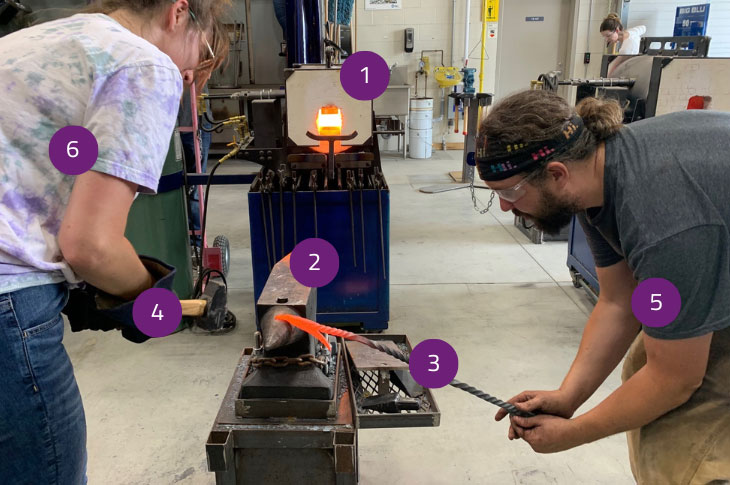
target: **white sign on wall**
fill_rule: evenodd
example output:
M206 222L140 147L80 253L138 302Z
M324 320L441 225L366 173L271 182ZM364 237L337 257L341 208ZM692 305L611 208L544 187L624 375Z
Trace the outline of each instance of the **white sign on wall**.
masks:
M496 22L488 22L487 25L487 37L492 39L496 39L498 35L498 23Z
M402 0L366 0L365 7L366 10L384 10L401 9Z

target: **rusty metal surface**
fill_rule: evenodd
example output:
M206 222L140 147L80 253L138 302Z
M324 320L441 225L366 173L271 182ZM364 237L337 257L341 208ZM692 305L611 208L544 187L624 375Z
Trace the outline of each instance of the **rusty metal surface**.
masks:
M437 427L440 423L440 411L432 393L428 388L423 388L423 393L417 397L421 403L418 411L402 411L398 413L381 413L373 410L363 409L360 403L364 398L375 395L389 393L396 393L405 398L409 396L391 381L387 380L387 389L384 388L383 374L389 375L389 371L356 369L352 362L348 341L348 351L345 356L351 375L352 386L354 390L358 427L362 429L406 427ZM367 335L368 338L408 354L412 349L410 343L405 335Z
M214 431L239 429L264 430L269 429L273 424L283 431L312 430L326 430L333 431L340 427L353 427L353 404L350 398L350 387L339 391L340 396L338 404L336 417L330 420L317 420L297 419L295 424L291 424L292 420L284 419L279 420L255 418L243 418L236 415L235 402L239 392L253 352L252 348L245 348L236 367L235 371L215 420ZM344 360L341 365L346 366ZM342 373L346 373L344 367ZM340 338L338 342L342 343Z
M269 351L292 345L307 335L299 329L286 323L275 320L275 316L281 314L292 314L312 319L316 316L316 289L307 287L300 283L292 276L288 260L282 260L275 264L259 297L256 306L256 314L263 337L264 348Z
M316 366L324 370L327 361L317 358L312 354L305 354L297 357L288 357L284 356L270 357L256 357L251 360L251 364L253 368L264 367L282 368L290 366L306 367Z
M355 406L351 396L352 385L345 360L344 352L340 352L340 383L336 393L338 397L336 416L330 419L242 418L235 414L235 399L239 392L254 350L248 348L243 351L206 444L209 470L214 471L217 485L239 485L243 484L272 485L291 485L305 483L316 483L320 485L355 485L358 480L357 424L355 418ZM344 342L338 338L338 344L344 350Z
M301 284L292 276L288 262L280 261L274 265L262 292L257 302L257 314L260 319L269 307L285 305L297 310L303 316L315 309L312 305L316 304L316 290L305 286Z
M352 363L358 371L383 370L408 370L410 365L378 350L367 346L359 342L349 340L346 344ZM383 344L401 351L394 342L384 340Z
M240 392L235 395L235 411L238 416L249 418L259 418L270 419L274 418L291 419L322 419L335 417L338 409L338 400L341 396L340 385L344 372L344 363L342 359L342 351L338 351L337 356L334 376L332 382L332 399L257 398L248 398L242 397ZM249 364L243 371L245 376L256 370L253 364L255 358L251 357L247 360ZM318 368L313 372L320 372Z

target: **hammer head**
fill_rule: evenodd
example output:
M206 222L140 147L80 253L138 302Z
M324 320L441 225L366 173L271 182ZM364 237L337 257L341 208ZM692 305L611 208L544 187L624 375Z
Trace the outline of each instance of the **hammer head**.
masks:
M212 331L219 330L224 327L227 311L227 293L225 285L221 282L212 279L207 284L204 293L199 298L206 301L206 309L204 315L198 318L197 323L200 328L205 330Z

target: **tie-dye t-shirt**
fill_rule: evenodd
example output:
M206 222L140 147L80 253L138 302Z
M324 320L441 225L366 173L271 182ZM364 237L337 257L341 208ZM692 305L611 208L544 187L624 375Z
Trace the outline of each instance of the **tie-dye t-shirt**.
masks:
M138 184L140 192L152 193L156 191L174 127L182 91L182 78L179 70L169 57L147 41L132 33L108 16L101 14L80 14L71 17L24 29L0 38L0 97L3 107L0 111L0 294L32 286L62 282L78 283L79 279L64 260L58 246L57 237L75 178L59 172L51 163L49 157L49 142L55 132L68 125L84 126L96 136L100 154L92 169Z

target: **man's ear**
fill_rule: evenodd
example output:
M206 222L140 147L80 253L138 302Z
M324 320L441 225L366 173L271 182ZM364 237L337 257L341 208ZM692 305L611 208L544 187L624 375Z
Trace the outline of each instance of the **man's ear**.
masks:
M560 188L564 187L568 182L570 178L570 172L567 166L563 162L555 161L550 161L546 166L546 171L548 175L548 180L555 184Z

